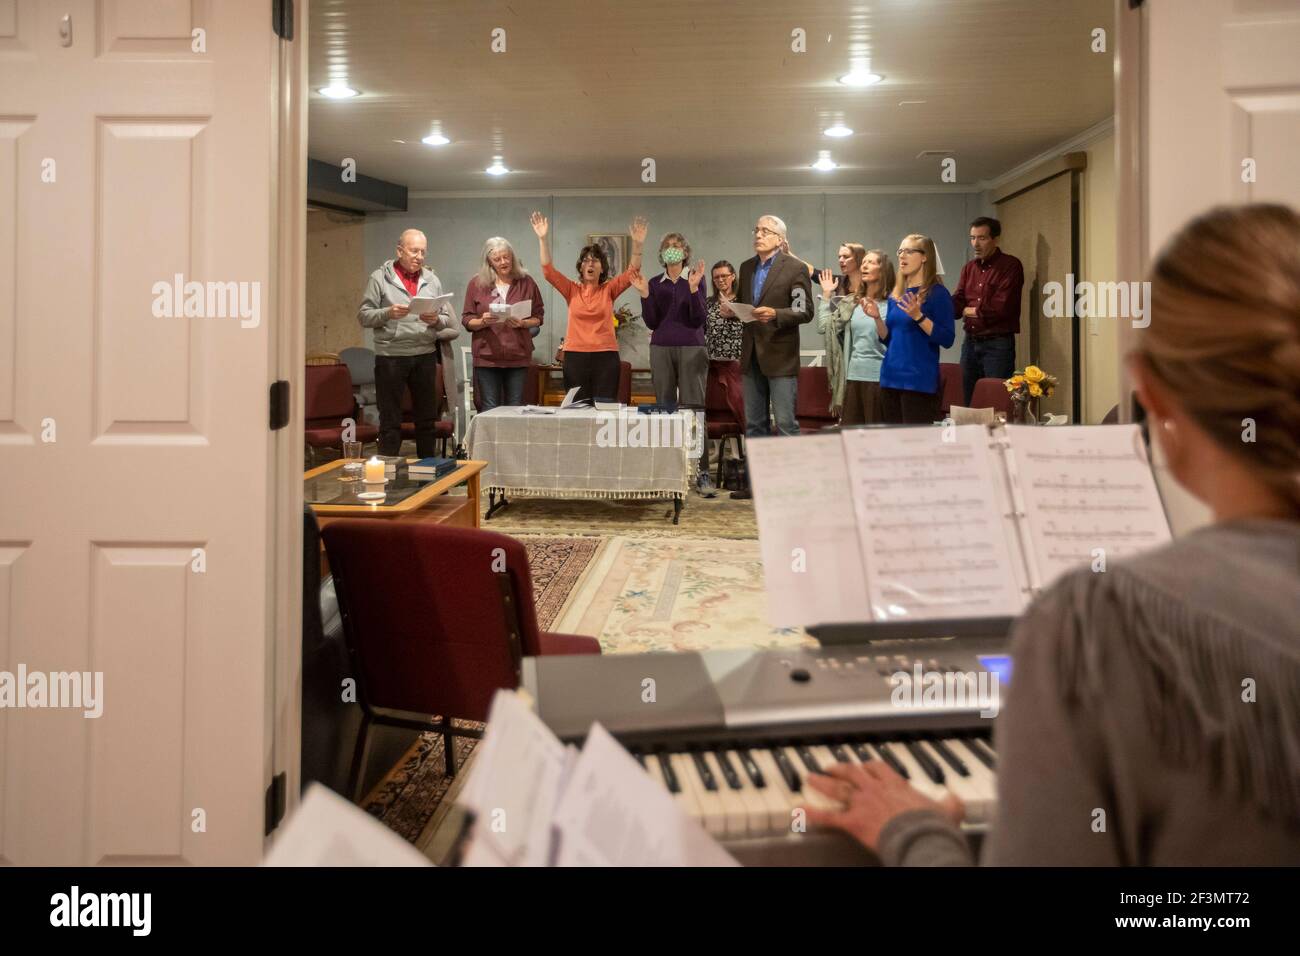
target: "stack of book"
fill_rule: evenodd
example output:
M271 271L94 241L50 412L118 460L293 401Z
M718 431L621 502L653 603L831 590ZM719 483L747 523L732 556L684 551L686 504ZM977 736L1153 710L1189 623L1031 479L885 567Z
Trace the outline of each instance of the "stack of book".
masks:
M443 477L456 469L458 463L455 459L439 457L429 457L410 463L408 471L410 479L427 480L435 480Z

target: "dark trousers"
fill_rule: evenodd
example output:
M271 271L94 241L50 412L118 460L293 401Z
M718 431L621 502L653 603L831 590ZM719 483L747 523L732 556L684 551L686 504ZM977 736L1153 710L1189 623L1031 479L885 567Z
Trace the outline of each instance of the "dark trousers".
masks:
M593 401L597 399L615 401L619 398L620 361L618 351L592 352L573 352L565 349L563 363L564 381L566 392L576 386L580 389L574 399Z
M927 393L881 387L880 392L880 403L884 422L891 424L931 424L940 418L940 397L937 393Z
M526 381L527 367L493 367L479 366L474 371L482 412L500 406L519 406L524 404L523 399Z
M966 336L963 342L961 353L965 406L970 406L976 382L981 378L988 377L1004 380L1012 376L1015 366L1015 336L1010 333L980 337Z
M408 387L411 394L417 453L421 459L435 455L435 426L438 403L436 391L436 379L439 356L436 351L420 355L408 356L376 356L375 375L376 396L380 419L379 430L379 450L381 455L394 456L399 453L402 439L401 432L403 396Z
M848 380L845 385L840 421L841 425L877 424L884 420L881 408L881 391L879 382Z

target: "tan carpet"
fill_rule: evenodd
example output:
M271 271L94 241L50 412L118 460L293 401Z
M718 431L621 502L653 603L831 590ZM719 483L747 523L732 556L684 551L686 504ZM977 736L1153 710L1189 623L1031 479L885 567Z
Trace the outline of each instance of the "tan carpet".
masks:
M557 534L635 535L639 537L757 539L757 528L752 501L733 501L723 491L714 499L704 499L692 493L687 499L677 526L672 525L672 501L521 498L511 499L509 505L483 524L484 528L514 535L522 533ZM483 508L486 515L488 500L484 497Z
M787 647L816 643L799 628L771 628L767 622L767 606L758 541L648 538L616 536L607 540L596 562L589 568L586 581L552 629L559 631L598 636L605 653Z

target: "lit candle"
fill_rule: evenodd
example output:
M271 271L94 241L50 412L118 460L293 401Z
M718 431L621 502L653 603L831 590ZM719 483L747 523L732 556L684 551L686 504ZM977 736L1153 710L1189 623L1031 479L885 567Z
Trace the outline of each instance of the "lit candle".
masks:
M385 466L383 461L378 457L373 457L365 463L364 478L366 482L380 483L384 481L385 477Z

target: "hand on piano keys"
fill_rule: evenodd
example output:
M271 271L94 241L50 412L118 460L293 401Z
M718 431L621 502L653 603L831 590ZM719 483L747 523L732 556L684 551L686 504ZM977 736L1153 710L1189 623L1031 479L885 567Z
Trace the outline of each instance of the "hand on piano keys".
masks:
M825 768L826 774L809 774L807 796L822 795L822 801L809 799L805 805L808 822L813 825L832 827L842 830L873 850L878 848L880 834L885 825L897 815L920 808L934 810L959 825L966 814L962 798L950 790L941 794L942 787L926 775L922 786L915 786L881 759L862 763L837 762Z

